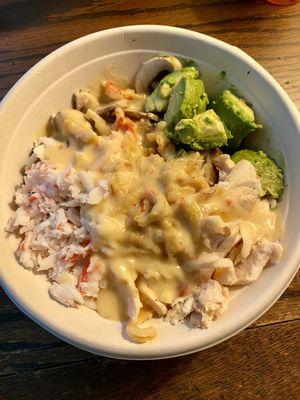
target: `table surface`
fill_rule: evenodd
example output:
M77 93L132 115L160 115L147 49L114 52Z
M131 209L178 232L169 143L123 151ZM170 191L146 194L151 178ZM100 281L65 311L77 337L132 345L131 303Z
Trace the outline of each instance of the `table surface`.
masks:
M300 323L300 278L299 273L287 290L269 311L250 327L224 343L196 354L169 360L145 362L132 362L106 359L77 349L61 341L45 331L22 314L0 290L0 399L94 399L154 400L276 399L300 399L300 350L299 345ZM272 6L261 1L215 0L151 0L148 6L146 1L44 0L0 0L0 99L4 96L13 84L32 66L47 54L69 41L92 32L118 26L149 23L178 26L205 33L240 47L262 64L281 84L299 108L300 104L300 3L287 7Z

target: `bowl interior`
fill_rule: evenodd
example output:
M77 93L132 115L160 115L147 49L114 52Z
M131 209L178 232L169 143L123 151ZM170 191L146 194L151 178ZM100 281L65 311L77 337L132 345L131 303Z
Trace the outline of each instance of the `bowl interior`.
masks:
M0 208L1 222L0 242L3 253L0 269L2 285L16 304L33 319L61 338L92 352L123 358L161 358L187 353L210 346L230 336L250 323L272 304L288 284L296 270L299 257L299 229L300 215L291 211L299 204L300 188L298 184L297 171L300 166L299 154L300 150L299 125L294 108L286 95L262 68L241 51L209 37L174 28L146 26L116 29L91 35L73 42L53 53L31 70L12 91L4 102L0 111L0 124L2 132L0 140L2 152L0 190L2 195ZM104 320L95 312L84 307L76 309L65 308L49 298L47 290L49 285L45 276L28 271L19 266L14 255L18 241L13 237L8 237L4 232L4 226L11 213L11 203L16 185L21 182L20 171L26 160L35 139L47 122L50 115L60 109L70 106L72 93L78 88L96 88L101 74L108 68L112 68L113 72L131 79L142 61L161 51L174 53L197 61L210 97L225 87L234 86L254 107L258 120L264 125L264 129L252 142L253 147L257 147L257 143L279 161L285 158L286 168L287 190L280 206L286 228L284 243L285 250L282 262L276 266L265 270L259 280L250 286L233 291L230 309L207 330L190 329L185 323L174 327L160 320L153 321L158 329L158 339L143 345L134 344L125 339L123 329L120 323ZM220 71L226 71L226 79L220 79Z

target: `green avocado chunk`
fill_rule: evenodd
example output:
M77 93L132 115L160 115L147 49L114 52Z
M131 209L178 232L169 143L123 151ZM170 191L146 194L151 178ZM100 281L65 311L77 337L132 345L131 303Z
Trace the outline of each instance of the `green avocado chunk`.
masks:
M262 151L257 152L252 150L248 150L244 149L246 150L241 150L233 154L232 160L236 163L242 160L247 160L252 163L256 170L257 174L260 178L263 192L263 195L269 195L275 199L279 199L282 195L284 190L284 175L282 170L277 166L275 162L271 159Z
M152 93L147 99L145 105L145 111L148 112L159 113L164 112L167 108L170 95L172 87L178 83L183 77L197 78L199 75L199 71L195 67L191 66L192 67L186 67L179 70L173 72L167 75L160 81L158 85Z
M216 112L232 134L232 138L228 142L228 146L233 149L237 149L240 145L243 139L250 133L254 131L258 128L262 128L262 125L255 124L255 118L253 110L248 106L243 98L239 98L229 90L225 90L215 98L212 104L212 109Z
M222 122L216 113L212 110L208 110L189 119L182 119L177 123L171 136L177 142L188 145L195 150L209 150L214 148L223 146L227 144L227 136L226 131Z
M172 129L181 119L190 118L194 117L195 115L205 111L208 103L208 98L205 92L204 84L202 80L198 79L186 78L182 78L173 88L170 97L169 103L166 112L164 116L164 120L167 124L167 127Z

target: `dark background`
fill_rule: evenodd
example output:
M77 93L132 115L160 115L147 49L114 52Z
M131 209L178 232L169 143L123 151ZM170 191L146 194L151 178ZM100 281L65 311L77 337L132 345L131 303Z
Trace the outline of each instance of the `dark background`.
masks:
M21 399L40 400L47 399L156 400L300 400L300 349L299 345L300 329L300 279L299 274L276 304L252 326L224 343L194 355L169 360L146 362L134 362L112 360L90 354L74 348L57 339L32 322L17 309L0 289L0 400ZM203 0L100 1L85 0L0 0L0 99L27 70L47 54L69 41L92 32L118 26L147 23L179 26L205 33L240 47L262 64L282 85L299 108L300 102L300 4L288 7L278 7L254 0L237 1Z

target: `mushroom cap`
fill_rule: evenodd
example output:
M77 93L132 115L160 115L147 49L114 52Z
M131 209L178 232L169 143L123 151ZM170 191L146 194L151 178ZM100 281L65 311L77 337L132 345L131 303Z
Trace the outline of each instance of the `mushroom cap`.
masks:
M97 115L101 116L113 111L118 107L122 109L125 114L130 117L139 119L142 118L148 118L151 120L155 121L159 121L159 117L156 114L144 112L139 110L139 109L132 107L130 109L129 104L130 104L128 100L117 100L99 106L99 107L96 111Z
M80 111L86 112L87 110L88 109L95 110L99 107L99 103L96 97L91 93L87 91L81 89L79 90L74 92L73 97L75 105L75 108Z
M151 83L155 78L157 76L163 71L167 71L172 72L178 70L182 68L182 64L176 57L172 56L157 56L144 62L138 71L135 77L134 86L137 93L146 93Z
M90 123L86 119L84 114L78 110L70 109L65 109L56 113L53 117L54 122L57 129L63 138L68 138L85 143L95 140L97 137L96 133L94 132Z

